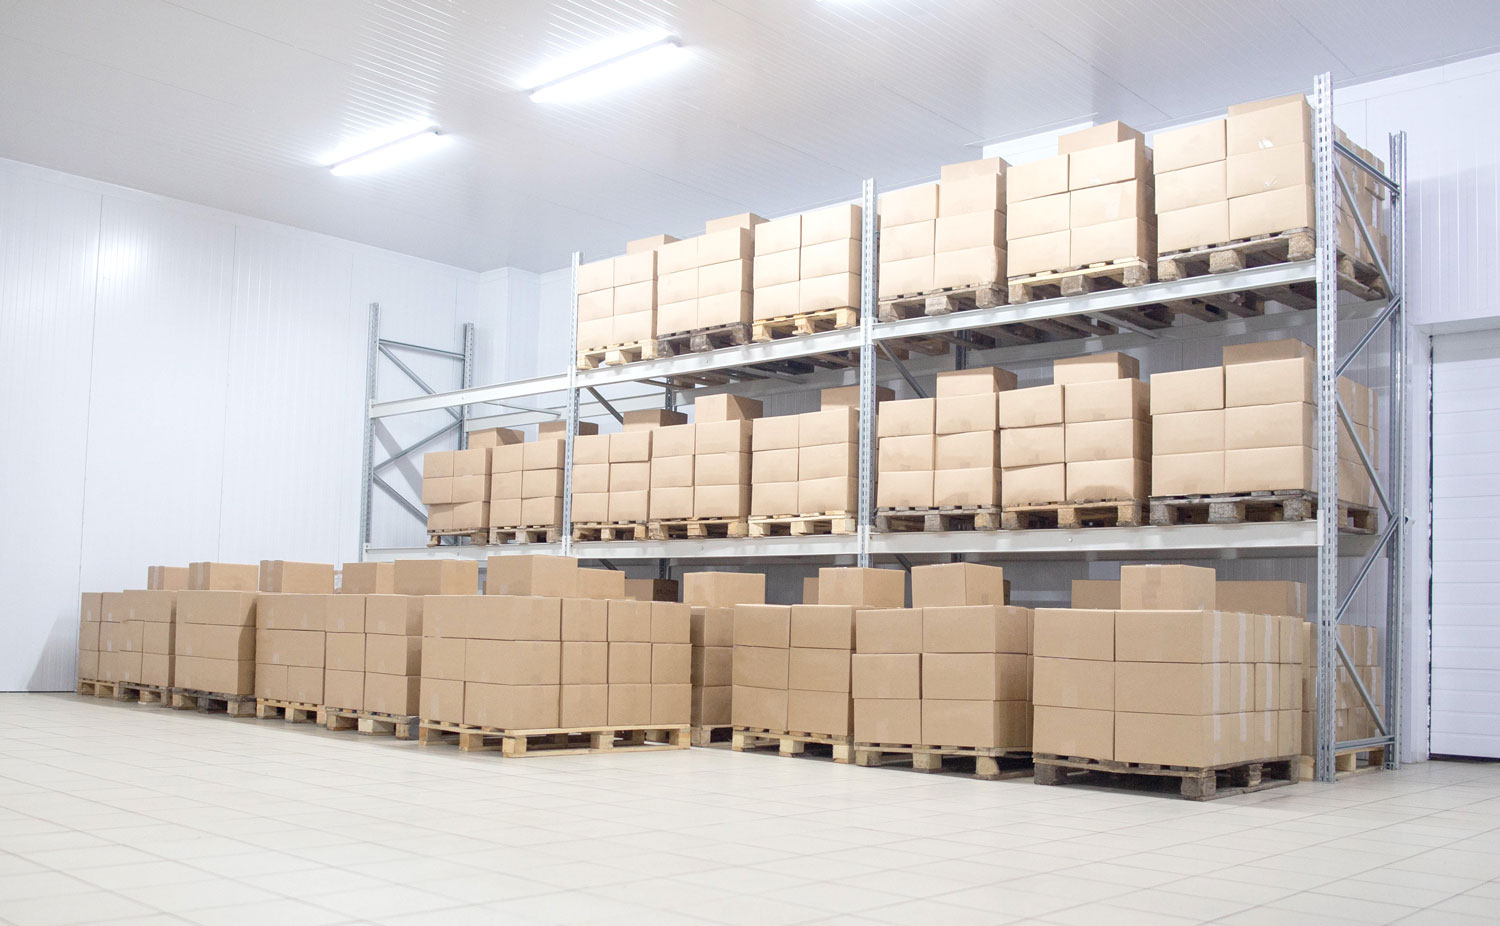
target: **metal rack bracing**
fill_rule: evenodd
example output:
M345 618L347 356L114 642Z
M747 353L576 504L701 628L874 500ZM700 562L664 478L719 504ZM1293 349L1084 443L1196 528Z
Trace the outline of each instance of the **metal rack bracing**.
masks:
M585 559L695 563L792 562L867 564L878 558L908 564L968 555L1015 559L1092 560L1308 556L1316 562L1315 619L1318 638L1316 779L1333 782L1338 751L1384 747L1386 768L1399 765L1406 571L1410 545L1406 507L1406 318L1404 301L1406 134L1391 134L1387 172L1382 172L1334 138L1331 75L1318 75L1312 93L1317 217L1315 258L1133 287L886 322L876 322L877 224L875 181L864 183L860 325L804 336L439 393L369 404L365 482L366 509L372 483L369 424L378 418L490 404L512 416L482 420L486 424L518 424L515 415L565 419L569 426L565 459L572 464L572 433L585 408L617 416L619 400L606 398L600 390L634 384L643 390L631 401L674 408L681 394L709 374L729 381L701 391L755 390L762 381L781 381L789 364L815 371L818 358L857 356L861 411L859 529L854 535L702 540L574 542L565 528L560 543L391 549L368 546L368 517L362 518L362 550L367 558L504 555L510 553L567 552ZM1066 318L1108 322L1118 333L993 350L998 358L1038 359L1199 337L1222 338L1263 328L1304 325L1312 329L1317 358L1318 497L1338 498L1338 435L1350 439L1373 482L1384 523L1374 536L1341 535L1335 505L1320 505L1316 521L1023 531L873 534L873 413L876 364L882 360L915 383L894 347L924 339L950 342L961 366L973 338L1009 325ZM1372 254L1388 298L1369 302L1340 295L1336 246L1338 201L1351 198L1350 172L1362 172L1390 196L1390 255L1383 259L1359 210L1351 207L1356 230ZM1355 432L1337 394L1336 380L1384 331L1388 338L1388 395L1390 450L1384 480ZM1314 305L1271 315L1152 329L1132 324L1124 310L1252 293L1282 293L1298 287L1315 291ZM1337 627L1381 563L1385 562L1384 691L1368 692L1338 638ZM1346 668L1380 735L1355 742L1335 741L1335 686L1338 666ZM1370 328L1340 355L1337 322L1367 318ZM565 523L571 510L571 464L564 474ZM377 339L372 312L371 369ZM576 285L571 330L576 341Z

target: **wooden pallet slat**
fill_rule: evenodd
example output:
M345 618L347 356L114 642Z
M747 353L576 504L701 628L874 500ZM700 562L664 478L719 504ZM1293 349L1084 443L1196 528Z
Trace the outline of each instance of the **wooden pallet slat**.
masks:
M1281 492L1272 491L1195 496L1169 496L1155 497L1150 500L1150 523L1155 526L1167 526L1181 524L1225 524L1276 521L1303 521L1317 518L1318 498L1315 492L1294 490ZM1341 530L1351 533L1373 533L1378 525L1378 513L1375 509L1341 501L1338 505L1338 519Z
M125 702L135 702L160 705L165 704L169 698L170 687L133 682L79 679L75 690L79 694Z
M1208 800L1295 784L1299 779L1300 757L1279 757L1237 762L1208 767L1191 767L1114 761L1036 753L1033 757L1035 782L1041 785L1058 786L1071 783L1076 779L1092 779L1095 783L1139 788L1148 783L1160 786L1163 779L1176 779L1179 796L1191 800Z
M354 730L363 735L393 736L399 740L416 740L418 719L415 715L396 715L378 712L332 708L325 706L319 710L317 722L326 729L334 732Z
M219 693L175 687L170 690L171 696L171 707L175 710L194 710L207 713L224 713L231 717L244 718L255 718L257 707L257 699L253 695Z
M757 343L832 330L854 327L858 324L858 307L842 307L752 321L752 341Z
M1385 747L1378 746L1365 748L1351 748L1335 751L1335 774L1337 780L1384 770ZM1305 755L1300 757L1298 763L1301 780L1311 780L1315 775L1315 757Z
M653 338L578 350L577 358L577 367L581 370L595 369L601 366L611 366L656 359L657 355L657 340Z
M751 517L748 523L748 536L753 538L768 537L846 535L857 533L857 516L848 512L830 512L816 514Z
M267 698L256 698L255 715L258 719L280 719L290 723L314 723L319 721L321 706L310 703Z
M694 329L678 332L658 333L656 353L658 357L679 356L688 353L699 353L751 343L751 325L745 321L730 324Z
M904 294L881 300L878 309L878 320L885 322L917 317L946 315L954 312L980 308L989 308L1006 304L1006 285L1002 282L988 282L940 288L920 293Z
M731 749L736 752L751 751L770 746L776 746L779 754L783 756L800 756L806 754L806 746L811 745L829 748L834 762L840 764L850 764L853 760L853 735L820 734L792 731L779 731L735 725L731 731Z
M733 728L731 724L693 724L690 731L690 745L694 747L708 747L715 744L729 743L732 739L732 732Z
M437 547L443 544L444 539L450 539L455 545L465 538L473 545L486 545L490 540L491 534L488 528L479 528L451 531L428 531L428 547Z
M576 542L599 541L645 541L648 537L648 522L574 522L572 526L572 539Z
M1115 261L1057 271L1010 277L1008 284L1009 304L1022 304L1041 299L1084 294L1102 289L1128 288L1142 286L1152 282L1152 266L1140 258L1128 258ZM1030 322L1035 326L1041 322Z
M1001 525L1001 509L993 506L953 506L930 508L879 508L875 514L874 531L884 533L915 532L988 531L998 530Z
M1163 281L1173 281L1201 275L1233 272L1252 267L1314 259L1316 252L1316 237L1313 229L1306 227L1163 253L1157 259L1157 277ZM1340 250L1337 257L1339 288L1367 301L1384 298L1385 288L1375 267ZM1265 295L1297 308L1312 308L1313 294L1306 286L1298 288L1280 287L1265 290Z
M864 767L881 767L889 764L888 760L908 761L912 770L930 773L946 771L958 772L980 780L1001 780L1025 777L1032 774L1030 748L937 746L914 744L892 744L855 742L855 764ZM972 771L957 765L973 761Z
M595 754L609 752L665 751L689 748L690 724L564 728L510 731L441 721L422 720L418 722L417 738L420 745L455 744L464 752L497 751L510 758Z
M561 541L562 533L560 526L546 526L492 527L489 532L489 544L494 545L510 543L519 544L542 543L557 543Z
M1148 503L1142 500L1109 500L1078 503L1066 503L1007 507L1002 514L1002 526L1004 530L1069 529L1100 527L1128 527L1141 526L1147 523Z
M692 518L690 519L661 519L648 522L648 538L657 541L679 539L741 538L749 536L748 518Z

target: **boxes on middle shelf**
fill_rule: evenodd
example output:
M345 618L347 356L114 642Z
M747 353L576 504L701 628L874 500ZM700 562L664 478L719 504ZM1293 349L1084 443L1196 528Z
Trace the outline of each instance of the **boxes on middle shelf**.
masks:
M763 405L757 400L723 394L699 398L694 404L693 517L699 519L736 519L749 517L751 498L751 439L753 420L760 417Z
M1223 366L1156 374L1150 383L1154 438L1152 496L1172 496L1263 491L1317 491L1316 366L1311 347L1296 338L1223 347ZM1375 504L1374 487L1342 420L1338 424L1339 494L1342 501L1369 507ZM1375 393L1345 376L1336 384L1360 441L1374 464L1379 461Z
M834 309L856 308L860 305L862 210L859 205L845 204L773 220L757 228L755 241L753 318L759 321Z
M1152 153L1139 132L1118 121L1059 136L1057 155L1009 168L1006 188L1008 273L1011 278L1125 260L1154 262L1156 255L1155 195L1151 170Z
M939 373L936 378L933 501L934 507L992 507L1000 504L1001 462L997 395L1016 389L1016 375L997 366Z
M556 527L561 525L566 429L563 421L552 421L539 424L536 441L503 443L490 449L490 526L497 528L532 527ZM599 426L592 422L578 422L577 437L597 435Z
M1006 161L996 157L943 166L938 184L927 184L880 195L879 299L923 294L936 290L982 286L1002 282L1006 276Z
M653 440L663 427L683 427L687 417L679 412L663 409L629 411L623 415L622 431L611 434L580 435L574 441L572 497L572 519L575 524L645 522L650 516L650 501L654 453Z
M829 388L821 391L819 412L756 419L751 433L753 483L750 515L764 517L845 513L858 509L858 386ZM876 402L885 401L894 394L887 388L875 387Z

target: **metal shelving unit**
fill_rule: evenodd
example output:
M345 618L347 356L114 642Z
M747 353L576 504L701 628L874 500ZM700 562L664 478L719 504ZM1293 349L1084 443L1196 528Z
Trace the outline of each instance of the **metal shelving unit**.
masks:
M1333 138L1331 76L1324 73L1315 79L1313 97L1318 250L1315 259L1114 290L881 323L876 321L877 223L875 182L866 179L860 192L863 211L861 322L857 327L642 362L369 404L369 419L490 403L565 419L569 425L565 459L572 461L572 434L585 406L616 412L598 389L634 384L662 390L670 408L696 375L715 374L752 387L759 380L816 378L818 358L838 358L834 366L857 366L861 406L859 531L851 536L573 543L565 524L561 543L396 549L361 547L369 559L559 553L614 562L768 563L813 562L866 565L875 560L946 561L956 555L1021 560L1219 559L1306 556L1316 560L1316 619L1319 642L1316 779L1333 781L1335 753L1344 748L1386 746L1386 767L1398 766L1406 559L1410 548L1405 511L1406 404L1404 132L1390 136L1389 173L1382 173ZM1265 328L1310 327L1316 344L1319 399L1319 497L1337 498L1339 428L1347 426L1348 413L1338 402L1336 379L1385 329L1389 336L1388 428L1391 441L1387 479L1380 480L1366 448L1357 449L1376 484L1385 526L1374 536L1340 535L1334 505L1321 508L1317 521L1065 530L873 534L873 424L877 353L908 375L893 349L905 341L947 340L964 364L971 337L1011 324L1065 318L1107 322L1120 332L990 350L987 360L1038 359L1202 337L1221 338ZM1335 742L1335 669L1342 664L1357 681L1349 656L1338 642L1337 626L1381 560L1386 563L1384 692L1360 691L1382 735L1355 743ZM1390 194L1390 262L1376 258L1389 299L1370 303L1342 296L1337 286L1337 198L1351 198L1347 174L1363 170ZM1315 307L1156 329L1135 325L1119 311L1249 293L1284 293L1289 286L1315 292ZM1369 329L1345 355L1339 355L1338 322L1370 319ZM565 522L571 508L571 465L564 473ZM1358 232L1378 255L1370 230L1356 217ZM570 330L576 334L576 285ZM367 458L365 496L369 496L371 472Z

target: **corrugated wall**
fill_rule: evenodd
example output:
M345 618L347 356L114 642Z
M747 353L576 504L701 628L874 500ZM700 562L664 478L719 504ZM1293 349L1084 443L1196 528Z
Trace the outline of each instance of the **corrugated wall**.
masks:
M0 161L0 427L7 452L0 461L0 507L7 519L0 541L0 586L6 590L5 645L0 648L0 690L71 688L73 678L78 591L141 587L147 565L211 558L233 561L286 558L339 562L356 558L367 304L380 302L387 337L457 347L460 321L476 314L475 274L322 236L121 189L8 161ZM422 526L381 497L376 502L376 540L389 545L422 543ZM438 390L459 385L457 366L440 358L413 356L408 362ZM441 414L399 419L378 433L383 443L397 444L434 429ZM382 398L415 393L389 363L381 363ZM387 476L418 500L420 461Z

